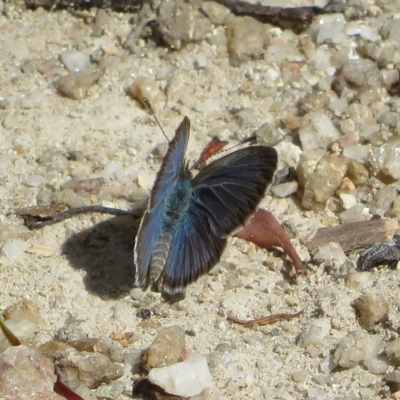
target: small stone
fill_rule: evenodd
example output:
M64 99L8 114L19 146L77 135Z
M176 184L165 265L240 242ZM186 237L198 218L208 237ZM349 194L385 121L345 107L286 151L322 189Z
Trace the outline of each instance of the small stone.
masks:
M68 347L64 351L56 353L54 362L56 367L57 372L63 382L73 390L83 384L90 388L96 388L103 383L109 384L112 381L119 378L123 375L123 370L122 366L113 363L108 357L103 354L95 352L79 352L72 347Z
M4 319L7 320L15 318L20 318L27 319L31 320L37 324L42 320L40 315L40 311L38 306L33 302L29 300L23 300L19 302L8 307L4 310L3 315Z
M54 372L54 366L52 361L35 349L23 345L10 347L0 355L0 397L3 399L32 399L61 400L65 398L52 391L57 378Z
M44 177L40 175L33 174L26 178L23 182L23 184L29 187L37 187L43 185L46 181Z
M325 149L332 143L340 139L340 134L327 115L321 112L310 112L301 119L299 131L299 135L303 150L310 150Z
M364 204L358 204L342 212L339 216L342 224L370 219L372 216L369 212L369 211L365 206Z
M313 260L318 263L324 263L325 266L340 267L346 263L347 257L343 251L339 243L334 242L330 242L319 247L313 257Z
M330 320L327 318L320 318L311 324L307 329L301 336L300 342L302 347L307 347L311 345L317 345L321 344L324 339L329 336L329 334L331 327Z
M295 181L291 182L288 182L277 185L272 187L272 192L276 197L283 198L288 197L297 192L297 191L299 187L298 183Z
M114 400L118 398L124 391L125 387L124 383L120 381L115 381L107 385L98 387L96 391L96 397L99 399L103 399Z
M340 44L347 40L347 36L345 30L346 25L346 21L343 14L328 14L322 16L317 19L317 43L319 44L327 42L328 43Z
M340 185L347 171L347 165L346 160L340 157L336 157L333 155L327 155L322 157L315 169L314 172L308 173L305 177L304 192L302 201L302 205L307 209L324 206L329 199ZM301 184L300 177L299 180Z
M146 104L143 102L143 98L147 99L151 104L155 104L159 100L161 99L160 94L161 94L158 83L150 77L142 76L138 76L134 81L129 88L131 95L142 103L146 108Z
M366 357L364 361L364 365L368 370L369 372L373 374L380 375L385 373L389 367L388 363L383 360L382 360L377 357Z
M355 161L351 161L348 166L348 168L347 175L356 186L362 185L366 183L369 178L369 174L367 169L361 162Z
M170 47L178 50L185 44L191 42L195 42L206 38L208 33L211 32L211 24L207 17L198 10L194 5L176 0L169 1L161 2L160 6L158 10L157 27L156 27L164 40Z
M351 194L344 193L340 193L339 196L339 197L341 201L342 207L346 210L356 205L357 203L357 199Z
M177 363L185 347L185 334L182 328L178 325L174 325L169 327L164 328L159 331L157 336L146 352L143 358L143 367L149 370L152 368L158 368L168 366Z
M205 2L201 4L201 8L202 10L214 25L223 25L227 17L230 13L230 10L222 5L212 1L208 1L210 2Z
M78 51L69 50L61 53L61 59L67 69L71 72L79 72L84 70L90 66L90 56L84 52Z
M366 287L370 284L371 279L371 275L369 272L363 271L365 272L357 272L349 274L346 279L346 286L353 289L358 290L362 289Z
M400 338L397 338L386 345L384 349L386 354L390 361L392 361L396 366L400 366Z
M381 322L386 320L389 309L389 305L387 301L378 294L365 294L354 300L352 305L355 307L358 313L358 321L361 327L365 329L370 329L375 325Z
M389 139L382 146L373 148L369 155L368 160L371 166L372 171L375 175L381 172L385 175L389 176L396 180L400 180L400 158L398 155L400 152L400 139L395 137Z
M231 62L234 65L238 64L242 62L260 58L264 54L268 41L267 26L258 21L253 18L247 16L241 17L230 15L226 21L226 35L228 40L227 44Z
M155 368L150 371L148 378L151 382L162 387L167 393L173 394L179 396L187 397L199 395L203 390L212 387L212 379L207 364L207 360L204 356L192 354L182 362L178 363L162 368Z
M83 71L76 73L72 73L57 80L54 84L59 93L64 96L70 98L74 100L81 100L85 98L89 88L103 76L104 72L103 70L99 69L96 65L92 65Z
M343 338L342 338L337 347L333 356L333 362L334 364L343 368L352 368L361 363L369 356L376 356L382 349L383 343L382 338L378 335L370 335L364 331L353 331Z
M4 128L8 130L16 128L18 125L18 120L14 114L10 113L9 112L5 118L4 117L3 124L2 122Z
M37 324L33 320L24 318L17 317L5 321L5 324L18 339L24 344L30 344L33 340L37 331ZM7 348L11 346L7 339L3 333L0 329L0 353L4 351Z
M6 242L2 248L2 252L7 258L16 259L22 256L22 255L30 246L29 244L18 239L11 239Z
M375 195L373 202L369 203L370 212L373 214L386 214L390 209L394 201L397 197L397 191L394 187L389 185L386 185L379 189Z

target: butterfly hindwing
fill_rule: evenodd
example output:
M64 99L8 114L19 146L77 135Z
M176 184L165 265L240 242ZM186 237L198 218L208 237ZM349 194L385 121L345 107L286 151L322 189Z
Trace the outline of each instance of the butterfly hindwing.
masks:
M211 163L201 171L193 180L193 203L197 208L202 210L207 217L212 231L217 237L225 237L244 224L249 217L254 211L264 195L267 186L271 183L277 164L277 154L274 148L262 146L253 146L236 151Z
M172 240L170 250L164 269L160 278L162 282L162 291L170 295L174 295L183 291L188 284L194 281L201 275L207 273L220 258L226 246L226 239L217 237L212 232L206 217L201 210L197 210L195 207L191 206L186 214L181 221Z
M167 194L174 182L183 164L190 131L190 121L186 116L176 131L175 136L169 144L167 152L163 159L161 168L157 175L155 183L151 192L148 207L142 219L141 224L136 239L134 253L134 258L136 271L135 278L135 284L138 286L144 286L147 282L150 262L159 237L162 232L162 223L165 210L165 201Z

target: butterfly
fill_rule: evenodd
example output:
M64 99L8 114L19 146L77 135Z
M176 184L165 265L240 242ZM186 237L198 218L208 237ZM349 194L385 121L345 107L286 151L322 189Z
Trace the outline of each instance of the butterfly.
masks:
M226 246L228 236L243 225L254 212L272 179L277 166L277 153L274 148L263 146L255 146L237 150L210 163L193 177L188 165L184 158L190 134L190 120L185 116L169 145L151 192L147 209L142 219L136 239L134 251L135 275L135 286L146 287L151 283L156 290L168 295L176 295L185 291L186 286L196 280L199 276L207 273L219 260Z

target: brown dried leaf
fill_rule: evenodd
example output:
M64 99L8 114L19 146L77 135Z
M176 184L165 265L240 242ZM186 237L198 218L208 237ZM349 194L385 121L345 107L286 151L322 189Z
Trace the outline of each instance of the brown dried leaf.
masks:
M307 274L307 270L282 227L275 217L269 212L261 208L256 211L254 215L243 229L235 234L235 236L251 242L262 248L267 249L277 246L282 248L286 254L290 257L297 274Z

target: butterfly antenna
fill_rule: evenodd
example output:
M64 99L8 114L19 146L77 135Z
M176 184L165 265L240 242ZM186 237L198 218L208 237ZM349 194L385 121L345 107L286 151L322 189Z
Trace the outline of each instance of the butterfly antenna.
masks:
M169 141L169 139L165 133L157 117L154 109L150 103L148 99L143 97L142 100L143 102L146 106L149 112L154 118L156 122L161 130L165 138Z

